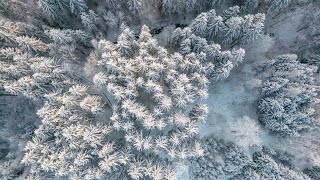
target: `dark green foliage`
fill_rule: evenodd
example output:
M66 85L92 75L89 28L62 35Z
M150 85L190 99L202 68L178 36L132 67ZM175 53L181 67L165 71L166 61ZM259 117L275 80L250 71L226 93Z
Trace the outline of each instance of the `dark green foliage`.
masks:
M314 167L306 168L303 172L309 176L311 178L315 180L316 180L320 179L320 167L318 166L312 166Z
M160 0L160 4L161 12L164 16L177 15L185 15L192 12L197 12L214 8L214 7L218 7L224 1L222 0Z
M2 160L5 156L6 158L6 156L9 152L9 143L1 139L0 140L0 160Z

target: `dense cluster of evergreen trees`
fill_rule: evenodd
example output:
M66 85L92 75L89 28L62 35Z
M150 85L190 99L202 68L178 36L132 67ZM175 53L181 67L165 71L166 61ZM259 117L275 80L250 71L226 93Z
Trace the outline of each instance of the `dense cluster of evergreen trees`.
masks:
M211 8L220 6L223 0L156 0L148 2L141 0L108 0L104 1L66 0L36 0L37 7L33 7L34 14L28 11L28 17L19 16L15 11L30 8L29 4L22 1L9 0L0 2L0 90L15 95L23 95L43 105L36 114L41 118L41 122L26 145L22 163L31 169L26 172L19 171L23 178L34 179L138 179L171 180L176 179L175 163L190 160L195 179L217 179L226 177L236 179L308 179L306 175L298 173L278 163L270 156L264 152L257 152L250 158L235 145L212 139L200 140L198 136L199 132L199 125L206 121L209 109L204 100L210 96L208 91L210 82L226 79L233 68L238 66L244 59L245 51L241 46L259 38L263 33L265 13L245 14L257 8L262 1L243 1L242 6L233 6L219 13ZM314 67L296 62L296 56L284 55L276 58L263 66L263 78L267 79L261 88L262 99L259 103L259 119L265 127L282 136L294 136L313 127L315 112L313 108L317 101L317 87L312 76L315 71ZM161 47L151 33L148 26L139 24L147 5L159 11L162 18L173 16L177 18L194 13L199 14L187 26L177 28L171 32L169 44ZM0 178L10 179L11 164L16 164L15 155L1 154L0 148L0 159L6 159L11 162L1 171ZM278 11L288 6L292 1L265 0L270 12Z
M263 70L268 78L263 84L261 89L262 91L262 98L259 103L259 119L267 128L281 136L298 136L300 132L307 131L315 127L314 117L315 111L315 104L319 103L318 96L318 87L313 76L317 69L316 67L301 63L297 61L297 55L283 55L277 57L273 60L267 62Z
M248 155L236 145L232 143L229 143L210 137L203 140L205 145L205 153L202 157L192 160L190 167L192 179L204 180L211 179L230 179L235 180L239 179L252 180L284 179L291 179L308 180L311 178L305 174L296 171L287 166L283 163L278 161L277 157L281 156L281 152L276 152L273 150L265 147L261 150L256 151L250 156Z

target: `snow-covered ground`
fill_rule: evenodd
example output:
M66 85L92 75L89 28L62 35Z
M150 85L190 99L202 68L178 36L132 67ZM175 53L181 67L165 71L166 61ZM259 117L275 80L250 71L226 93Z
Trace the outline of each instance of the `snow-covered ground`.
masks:
M211 83L209 91L210 96L206 101L209 107L209 113L207 122L200 127L200 135L203 136L213 135L227 141L232 141L243 146L254 143L260 146L262 142L261 138L263 133L259 124L256 112L257 110L257 102L259 94L255 86L259 85L259 80L256 76L253 67L256 63L262 62L267 59L265 56L267 52L275 42L268 35L264 35L253 44L245 46L246 52L246 56L243 63L233 69L229 77L225 80Z

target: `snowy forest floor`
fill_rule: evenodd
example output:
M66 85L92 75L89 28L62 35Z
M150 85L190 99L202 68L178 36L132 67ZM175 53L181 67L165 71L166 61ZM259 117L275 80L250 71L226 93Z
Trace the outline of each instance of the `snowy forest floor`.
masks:
M230 75L226 80L215 82L211 82L209 91L210 97L206 100L209 107L209 113L207 123L202 126L200 132L202 136L207 136L213 133L218 138L228 141L232 141L237 136L233 125L242 118L246 116L255 121L257 121L256 107L259 94L254 87L250 86L256 79L253 69L253 65L259 61L265 61L264 55L268 49L272 46L272 41L270 41L270 46L259 50L256 48L252 49L252 47L245 47L246 51L246 57L243 63L233 69ZM267 35L259 39L254 46L258 44L265 44L264 40L269 38L265 38ZM237 127L240 131L244 127ZM225 136L226 133L232 136ZM249 138L248 136L243 138Z

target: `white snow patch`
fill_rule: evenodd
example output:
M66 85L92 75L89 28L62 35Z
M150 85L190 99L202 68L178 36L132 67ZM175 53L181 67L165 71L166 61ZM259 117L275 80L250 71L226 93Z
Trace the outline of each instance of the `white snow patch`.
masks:
M179 163L175 164L176 170L175 168L176 174L176 179L179 180L188 180L190 179L189 174L189 166L185 164L187 163L181 162L177 162Z
M259 40L244 47L246 50L246 54L245 61L237 67L233 69L230 75L226 80L217 82L212 82L209 91L209 97L206 101L209 108L209 115L206 123L200 126L200 136L202 137L212 135L219 138L236 143L238 145L243 147L248 150L250 147L258 145L258 146L262 145L266 134L259 124L256 112L257 110L257 102L259 94L255 87L262 83L256 77L256 73L254 72L253 67L256 63L264 61L268 59L266 56L268 50L274 45L274 40L267 35L263 35Z

